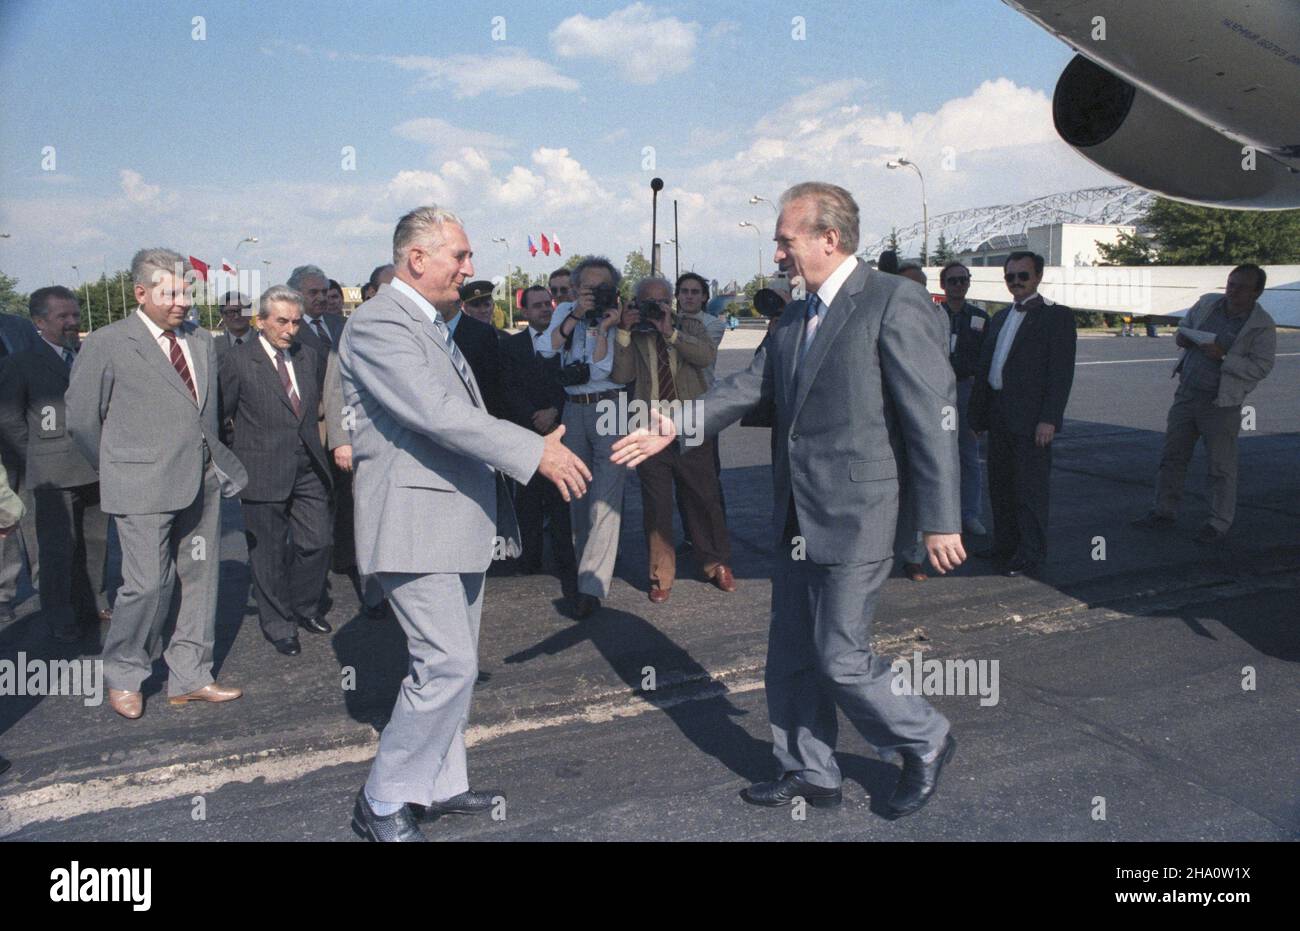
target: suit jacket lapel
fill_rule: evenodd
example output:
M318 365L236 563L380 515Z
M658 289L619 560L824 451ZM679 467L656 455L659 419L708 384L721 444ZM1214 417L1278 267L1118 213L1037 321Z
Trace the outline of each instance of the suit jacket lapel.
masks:
M208 384L207 373L207 360L206 353L200 352L197 340L192 342L188 339L197 327L186 326L182 328L181 334L185 339L190 348L190 356L192 360L192 370L191 375L194 381L197 397L197 405L201 411L206 401L206 396Z
M1026 337L1026 331L1031 328L1036 328L1040 318L1040 312L1043 306L1041 296L1036 296L1025 304L1025 316L1014 335L1011 347L1009 348L1006 361L1009 362ZM1008 308L1007 312L1016 313L1013 308Z
M128 319L129 335L136 345L136 350L146 364L153 368L163 379L191 403L196 403L176 370L172 365L169 359L154 339L148 327L133 314Z
M856 266L839 290L818 327L811 345L796 370L797 392L793 409L793 417L797 416L821 365L831 350L838 334L847 322L854 308L854 297L863 290L868 277L868 268L858 260Z
M466 380L460 373L459 367L455 363L450 348L433 322L423 310L412 302L407 296L397 289L391 289L393 298L403 310L417 322L428 337L437 347L441 351L447 355L452 367L470 394L472 399L477 405L482 406L471 382ZM468 359L465 366L468 370Z
M261 345L257 345L250 352L254 369L266 384L268 389L282 401L292 415L293 409L279 376L278 369L272 362ZM306 405L303 401L302 390L299 393L301 410L306 411ZM299 369L295 364L295 375ZM291 359L293 353L291 348Z
M38 342L36 355L40 362L45 365L51 375L55 378L55 382L65 391L69 385L69 368L58 353L42 338Z

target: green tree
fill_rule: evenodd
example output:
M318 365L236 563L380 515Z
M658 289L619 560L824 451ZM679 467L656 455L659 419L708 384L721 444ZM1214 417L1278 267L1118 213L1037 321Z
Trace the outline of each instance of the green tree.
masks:
M0 271L0 312L14 314L27 314L28 295L17 290L18 279L10 277Z
M952 249L946 238L945 234L941 232L934 252L931 257L934 265L942 266L957 259L957 253Z
M886 251L894 251L897 255L901 250L901 248L896 227L891 227L891 232L886 244ZM900 254L899 258L902 258Z
M1300 262L1300 210L1278 211L1229 210L1192 205L1163 198L1155 198L1140 223L1152 241L1148 245L1136 236L1123 236L1115 246L1099 245L1099 253L1107 264L1149 264L1141 259L1148 256L1150 265L1234 265L1247 262L1261 264L1288 264Z
M637 283L641 280L651 275L651 263L639 249L628 253L623 270L623 278L622 289L624 297L628 297L633 293Z

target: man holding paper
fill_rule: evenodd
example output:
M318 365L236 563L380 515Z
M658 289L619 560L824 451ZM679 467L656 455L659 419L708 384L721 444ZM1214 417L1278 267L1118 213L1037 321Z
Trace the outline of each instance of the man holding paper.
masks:
M1209 462L1211 505L1209 518L1192 539L1208 545L1223 540L1235 516L1237 473L1237 436L1241 426L1241 409L1245 396L1273 369L1277 331L1273 320L1257 302L1266 285L1266 273L1258 265L1242 264L1230 272L1224 294L1205 294L1187 314L1177 334L1177 344L1185 350L1174 373L1180 376L1180 384L1168 415L1166 439L1157 477L1154 509L1132 523L1142 529L1166 529L1174 526L1188 466L1198 437L1204 439Z

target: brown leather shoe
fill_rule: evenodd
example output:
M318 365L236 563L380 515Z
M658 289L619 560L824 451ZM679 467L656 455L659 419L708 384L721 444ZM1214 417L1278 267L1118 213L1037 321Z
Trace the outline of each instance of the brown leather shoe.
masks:
M649 599L652 603L659 604L667 602L670 596L670 589L661 588L656 585L652 585L649 592Z
M242 690L236 687L225 687L213 682L195 691L181 695L169 697L168 702L173 705L181 705L190 701L202 701L218 703L235 700L242 696Z
M927 580L928 576L921 564L908 563L903 566L905 576L915 582L922 582Z
M728 593L734 593L737 589L733 574L731 569L725 565L719 565L714 571L710 578L714 585L721 590Z
M128 719L138 719L143 714L143 702L142 693L138 691L119 690L109 688L108 693L110 707L119 714Z

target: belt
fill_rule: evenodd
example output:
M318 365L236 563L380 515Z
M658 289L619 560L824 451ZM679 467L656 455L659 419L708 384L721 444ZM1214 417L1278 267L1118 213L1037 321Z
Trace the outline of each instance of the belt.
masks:
M569 394L566 399L567 403L588 404L592 404L604 400L609 400L616 399L620 393L621 389L608 389L602 392L583 394Z

